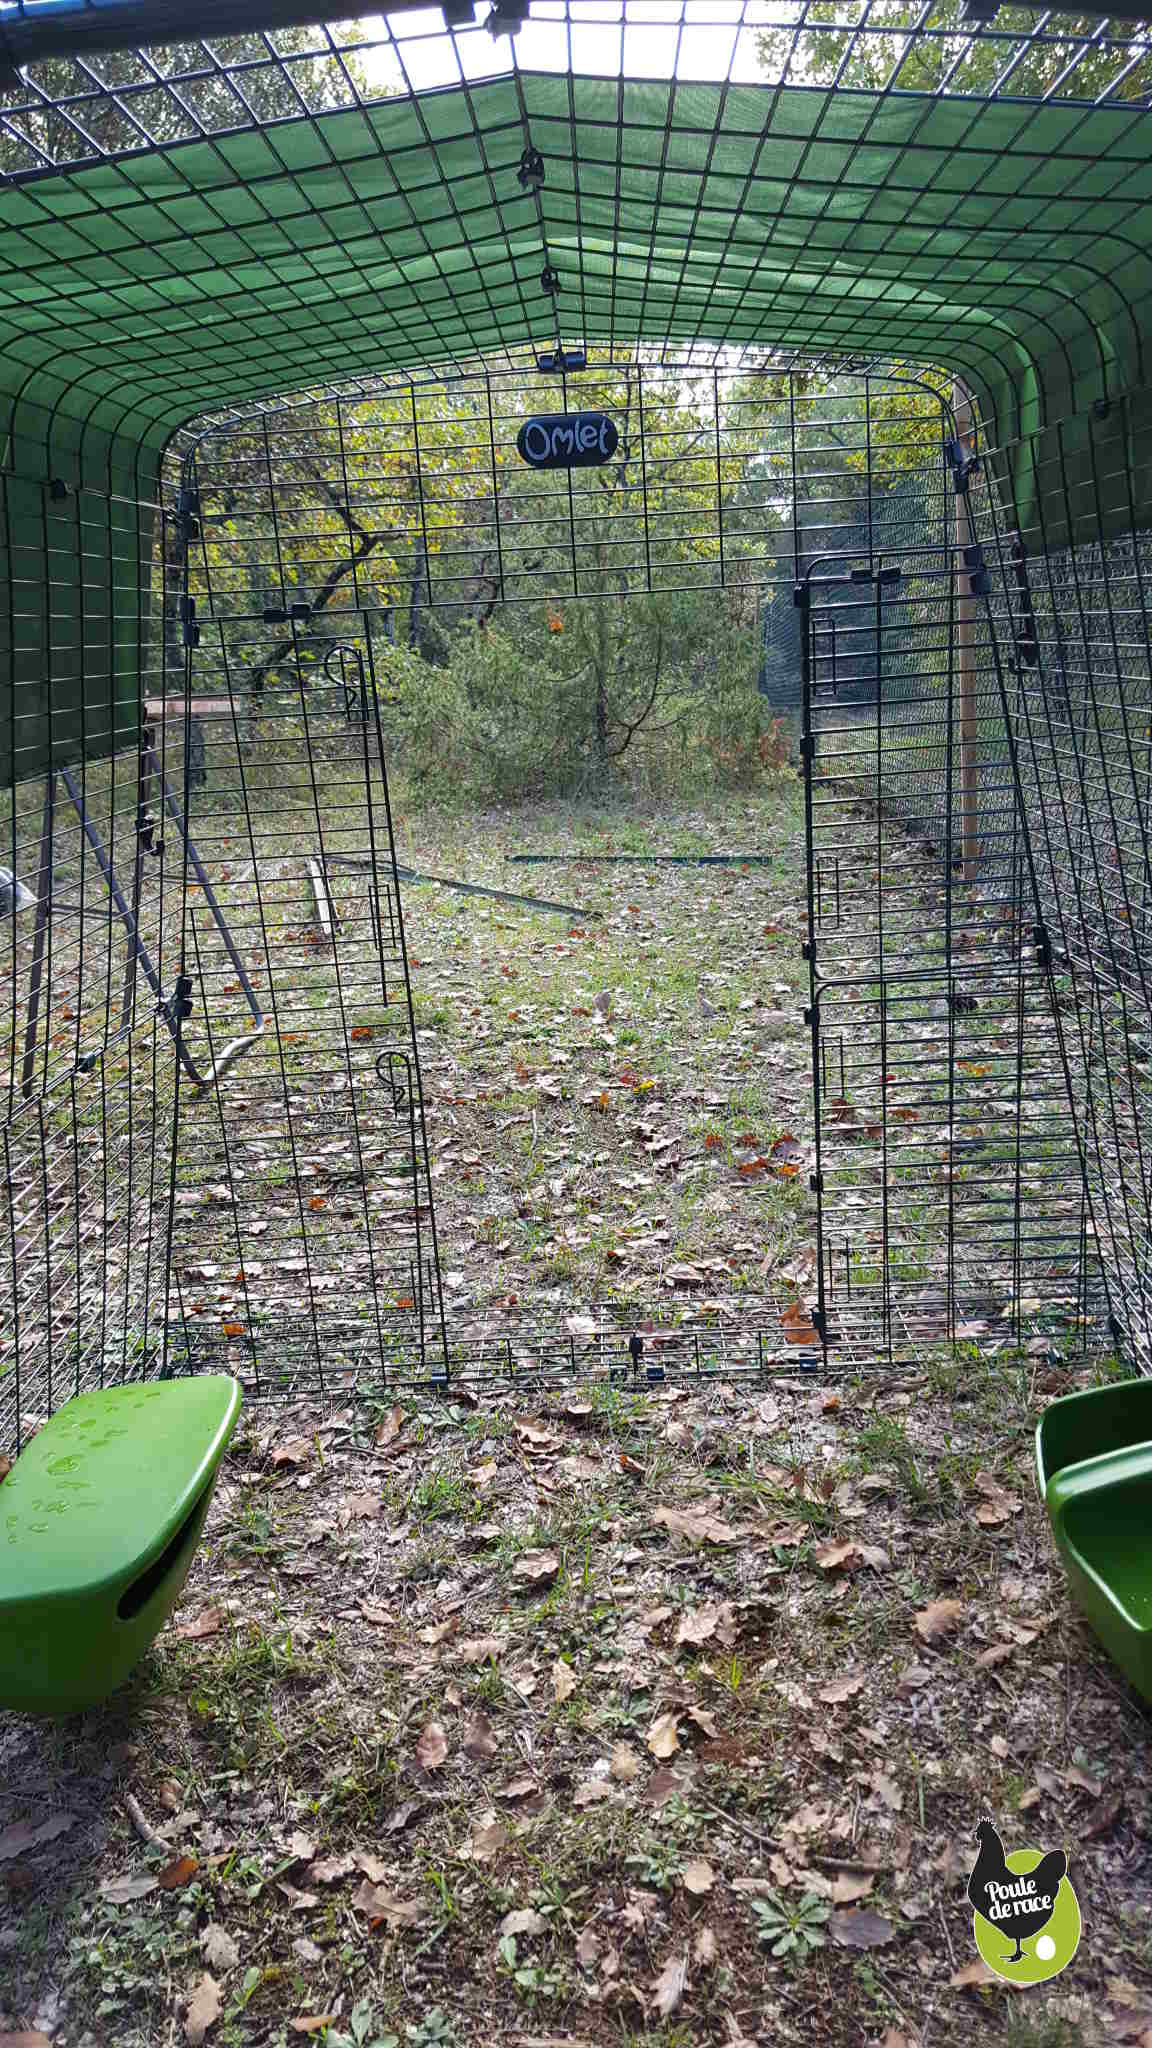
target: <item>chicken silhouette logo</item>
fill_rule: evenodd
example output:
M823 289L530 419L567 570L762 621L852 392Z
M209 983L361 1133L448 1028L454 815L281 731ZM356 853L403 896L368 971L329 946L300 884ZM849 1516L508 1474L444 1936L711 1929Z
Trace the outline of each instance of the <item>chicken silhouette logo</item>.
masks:
M1081 1921L1078 1903L1067 1874L1069 1862L1064 1851L1016 1850L1007 1855L995 1826L985 1817L977 1829L979 1851L968 1885L968 1898L974 1908L974 1935L980 1955L994 1972L1008 1982L1032 1986L1056 1975L1071 1962L1080 1941Z

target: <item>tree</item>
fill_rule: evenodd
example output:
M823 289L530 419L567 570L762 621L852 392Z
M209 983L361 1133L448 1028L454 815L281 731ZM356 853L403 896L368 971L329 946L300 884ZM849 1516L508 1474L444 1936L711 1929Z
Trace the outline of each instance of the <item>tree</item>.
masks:
M987 35L976 35L965 13L966 0L941 0L926 18L933 35L908 33L926 21L922 0L871 0L863 34L845 25L845 16L832 0L813 0L798 48L794 29L770 28L757 37L758 54L768 76L795 84L931 92L944 88L955 94L989 94L1006 73L1001 91L1014 97L1038 97L1058 87L1059 96L1094 100L1117 79L1115 98L1142 101L1152 92L1152 50L1149 23L1114 22L1111 42L1101 39L1099 17L1059 17L1056 26L1036 9L1001 7ZM1070 70L1078 46L1089 45ZM1036 29L1046 18L1049 24L1040 35Z

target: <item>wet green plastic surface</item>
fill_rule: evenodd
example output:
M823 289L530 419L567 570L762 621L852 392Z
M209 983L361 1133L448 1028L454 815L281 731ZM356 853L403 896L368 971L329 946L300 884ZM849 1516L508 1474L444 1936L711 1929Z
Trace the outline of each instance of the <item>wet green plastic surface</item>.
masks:
M1056 1544L1064 1563L1073 1597L1106 1648L1137 1690L1152 1702L1152 1411L1152 1382L1140 1380L1100 1389L1053 1404L1037 1430L1036 1465Z
M240 1386L228 1376L215 1376L160 1383L136 1384L80 1395L66 1405L35 1437L0 1488L0 1705L47 1713L70 1712L103 1699L123 1681L162 1625L183 1585L207 1511L217 1471L240 1409ZM165 1565L141 1601L132 1591L161 1558Z

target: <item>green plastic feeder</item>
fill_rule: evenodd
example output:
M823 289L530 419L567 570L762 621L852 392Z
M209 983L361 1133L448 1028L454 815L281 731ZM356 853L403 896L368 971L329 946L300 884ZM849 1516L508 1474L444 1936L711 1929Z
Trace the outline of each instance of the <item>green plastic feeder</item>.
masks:
M1152 1381L1140 1379L1091 1390L1054 1403L1041 1419L1036 1438L1036 1477L1075 1600L1118 1665L1145 1699L1152 1701L1152 1483Z
M241 1407L241 1387L229 1376L212 1376L167 1382L135 1383L76 1396L35 1436L0 1487L0 1706L41 1714L67 1714L97 1704L123 1682L165 1622L183 1586L207 1514L220 1464Z

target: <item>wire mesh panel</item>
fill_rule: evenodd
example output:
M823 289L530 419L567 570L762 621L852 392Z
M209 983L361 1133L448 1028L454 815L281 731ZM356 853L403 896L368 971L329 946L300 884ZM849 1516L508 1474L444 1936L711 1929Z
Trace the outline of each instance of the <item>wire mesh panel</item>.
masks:
M144 758L136 691L161 675L163 657L160 594L140 607L138 573L150 591L155 507L118 497L45 486L38 495L0 475L1 539L10 595L2 629L4 666L11 689L3 743L12 780L0 801L0 1448L5 1452L75 1390L153 1370L162 1352L174 1086L173 993L179 953L179 890L155 830L151 802L164 768L181 779L178 765Z
M173 1361L196 1365L218 1360L274 1386L362 1369L380 1383L393 1366L432 1373L443 1369L445 1330L418 1062L385 769L378 655L364 619L344 618L341 639L317 639L303 605L250 601L249 573L266 543L278 552L280 591L290 582L293 483L278 497L267 465L260 484L248 443L202 450L195 484L202 523L187 575L192 694L182 709L204 729L204 788L196 803L196 840L235 946L230 951L190 877L185 898L186 962L194 996L188 1045L202 1044L216 1076L211 1089L180 1088L176 1205L173 1227ZM244 464L244 500L227 514L226 543L210 543L214 503L234 490L236 461Z
M913 554L880 552L823 566L797 590L806 629L805 727L810 875L809 929L820 1243L821 1327L829 1342L893 1355L923 1340L1020 1336L1074 1322L1083 1304L1084 1222L1079 1153L1067 1106L1066 1076L1043 963L1037 956L994 649L971 604L969 569L959 549L945 543Z
M1084 1156L1092 1214L1117 1332L1136 1361L1152 1365L1152 1084L1150 797L1152 793L1152 666L1150 662L1152 538L1133 521L1133 476L1149 457L1147 398L1138 393L1037 435L1016 456L1023 483L1014 501L1005 486L1005 456L991 450L972 486L973 521L985 544L991 588L990 615L1028 845L1030 885L1039 940L1051 962L1052 987L1070 1068L1070 1116Z

